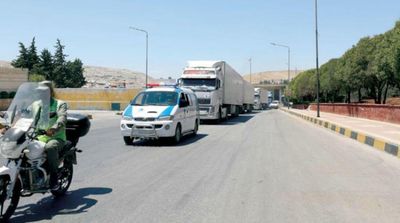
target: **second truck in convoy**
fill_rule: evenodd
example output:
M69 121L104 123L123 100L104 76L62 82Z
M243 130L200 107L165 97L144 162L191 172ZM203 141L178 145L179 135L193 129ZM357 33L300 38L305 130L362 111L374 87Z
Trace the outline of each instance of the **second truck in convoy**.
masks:
M269 92L264 89L260 88L255 88L254 91L254 109L257 110L263 110L267 108L268 106L268 96Z
M188 61L187 67L184 70L179 83L182 86L189 88L194 91L198 99L200 111L200 119L205 120L215 120L219 121L225 118L229 115L234 116L238 116L240 112L251 111L254 100L254 88L242 78L243 77L224 61Z

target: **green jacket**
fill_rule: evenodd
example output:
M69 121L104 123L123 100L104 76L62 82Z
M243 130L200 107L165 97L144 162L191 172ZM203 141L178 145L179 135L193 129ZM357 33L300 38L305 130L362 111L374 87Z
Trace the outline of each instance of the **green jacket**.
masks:
M45 142L46 143L51 140L54 139L63 140L61 141L66 141L66 133L67 111L67 104L64 102L60 100L54 99L56 98L51 98L50 105L50 113L55 112L56 114L54 117L50 118L49 123L49 128L45 129L55 129L55 134L51 137L50 137L46 135L42 135L38 137L39 141Z

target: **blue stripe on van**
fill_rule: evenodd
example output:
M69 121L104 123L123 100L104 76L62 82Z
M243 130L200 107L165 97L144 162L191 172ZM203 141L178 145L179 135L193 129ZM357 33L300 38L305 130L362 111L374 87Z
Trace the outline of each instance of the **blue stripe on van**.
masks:
M175 106L168 106L164 111L160 113L159 117L167 116L171 115L171 113L173 109Z
M123 114L123 116L129 117L133 117L132 106L133 105L128 105L128 106L125 110Z

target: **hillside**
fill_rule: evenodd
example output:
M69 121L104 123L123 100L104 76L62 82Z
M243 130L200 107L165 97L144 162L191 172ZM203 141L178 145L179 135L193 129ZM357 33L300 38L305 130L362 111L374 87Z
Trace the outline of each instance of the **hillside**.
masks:
M84 66L84 75L88 84L84 87L93 88L115 87L122 86L124 82L127 88L132 88L143 87L145 82L145 74L139 72L133 71L126 69L110 68L97 66ZM0 60L0 67L12 68L10 62L6 61ZM149 76L149 82L153 81L153 78Z
M11 62L0 60L0 67L11 68L12 68L11 64L9 63Z
M288 71L286 70L284 71L266 71L262 72L252 73L251 77L251 81L253 84L257 84L263 81L271 81L280 82L283 80L287 80L288 76ZM289 78L293 79L296 76L301 72L303 71L299 70L293 71L293 69L290 73L291 77ZM251 75L247 74L243 76L244 79L250 82L250 76Z
M120 85L126 83L126 88L132 88L143 87L145 82L145 74L125 69L111 68L95 66L84 66L84 75L88 83L86 87L105 87L107 86L112 87ZM153 78L149 76L147 81L152 82Z

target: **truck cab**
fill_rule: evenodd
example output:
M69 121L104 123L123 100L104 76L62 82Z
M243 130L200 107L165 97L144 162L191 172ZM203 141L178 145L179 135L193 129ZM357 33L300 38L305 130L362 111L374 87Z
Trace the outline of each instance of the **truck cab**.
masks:
M179 82L181 86L188 88L194 91L198 99L200 114L201 119L219 119L220 105L222 104L222 100L221 81L216 74L218 72L215 70L207 70L207 77L203 76L197 76L196 78L190 77L185 77L181 78ZM187 71L183 74L192 73L195 71ZM226 111L225 114L226 117Z
M198 99L200 111L200 118L203 120L215 120L219 121L224 118L226 118L229 114L236 117L242 109L243 105L243 78L232 68L225 61L188 61L188 65L184 70L179 81L179 85L183 87L188 88L194 91Z

